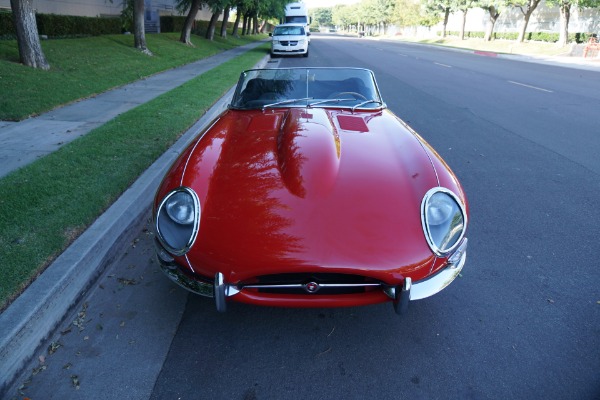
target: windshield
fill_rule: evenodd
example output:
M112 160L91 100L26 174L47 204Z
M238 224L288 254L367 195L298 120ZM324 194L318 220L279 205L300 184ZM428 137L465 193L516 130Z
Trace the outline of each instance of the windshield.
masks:
M274 29L273 36L297 35L304 35L305 33L304 28L301 26L279 26Z
M286 16L286 18L285 22L288 23L297 23L306 24L307 22L307 17L305 16Z
M236 109L259 109L281 107L329 107L357 109L378 109L384 106L381 99L373 73L367 69L349 68L289 68L285 69L261 69L244 71L241 75L230 107Z

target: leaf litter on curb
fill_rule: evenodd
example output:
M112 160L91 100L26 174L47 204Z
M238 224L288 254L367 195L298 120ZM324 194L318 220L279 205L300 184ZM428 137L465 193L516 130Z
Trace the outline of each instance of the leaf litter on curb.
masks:
M80 332L84 330L85 328L84 324L85 324L88 305L88 303L84 303L82 307L82 309L77 315L77 316L73 322L72 325L78 327Z
M123 285L125 286L136 285L138 282L134 279L118 278L117 281Z

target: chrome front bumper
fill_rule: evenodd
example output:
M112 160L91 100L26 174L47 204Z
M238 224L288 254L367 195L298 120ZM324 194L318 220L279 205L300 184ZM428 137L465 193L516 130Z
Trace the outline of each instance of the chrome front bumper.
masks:
M466 237L461 244L449 259L447 266L436 274L426 279L413 283L410 293L410 300L420 300L431 296L439 292L453 282L456 277L458 277L466 261L466 253L468 241Z
M449 258L446 267L431 277L414 283L408 276L400 286L386 286L382 284L365 284L369 286L377 285L381 286L385 294L392 299L397 313L402 314L407 310L409 301L424 299L439 292L449 285L460 273L466 261L466 253L468 242L466 238ZM222 273L216 273L214 281L197 279L196 277L191 277L184 273L174 261L173 257L163 249L160 243L156 243L157 259L162 270L170 279L185 289L197 294L215 299L217 310L223 313L226 309L226 298L236 295L241 289L234 285L227 284ZM251 288L257 288L262 285L252 285Z

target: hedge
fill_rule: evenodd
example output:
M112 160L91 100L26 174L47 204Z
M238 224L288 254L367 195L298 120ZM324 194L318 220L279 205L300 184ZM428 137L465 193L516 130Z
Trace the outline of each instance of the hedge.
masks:
M185 22L186 16L160 16L160 28L162 33L171 32L181 32L183 28ZM209 21L199 20L195 20L192 28L192 32L200 36L204 36L208 28ZM222 21L218 21L216 25L215 32L217 35L220 30ZM228 22L228 32L232 31L234 23L232 22ZM239 28L241 31L241 21Z
M84 17L49 14L36 14L39 35L45 35L51 38L79 37L84 36L95 36L109 34L118 34L123 32L123 19L116 17ZM181 32L186 18L185 16L160 16L160 29L162 33L171 32ZM16 34L12 19L12 13L8 12L0 12L0 39L16 39ZM209 21L195 20L192 32L197 35L204 36L208 27ZM228 32L231 32L233 28L233 22L228 22ZM221 21L219 21L215 30L217 34L220 31ZM239 28L242 29L241 22Z
M537 32L528 32L525 37L526 40L531 41L538 41L554 43L558 42L559 38L559 33ZM582 43L586 43L592 34L587 33L571 33L569 35L568 42ZM517 40L519 35L517 32L493 32L493 39L512 40ZM485 32L477 31L465 31L465 38L485 38ZM445 33L449 36L460 36L460 32L456 31L448 31ZM437 33L441 36L441 31Z
M36 17L39 34L54 38L78 36L96 36L108 34L117 34L122 33L122 22L120 18L116 17L106 18L94 17L71 16L51 14L37 14Z
M50 14L36 14L37 25L39 34L54 38L89 36L95 36L109 34L117 34L122 33L122 22L120 18L116 17L112 18L90 17L73 16ZM0 38L7 39L15 39L16 33L12 18L12 13L3 13L0 13Z

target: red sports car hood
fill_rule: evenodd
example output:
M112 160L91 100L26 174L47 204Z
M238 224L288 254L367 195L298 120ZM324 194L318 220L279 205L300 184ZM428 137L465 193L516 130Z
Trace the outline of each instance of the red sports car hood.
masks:
M192 146L165 182L172 188L181 185L193 188L199 196L202 210L198 237L187 256L196 272L212 277L217 270L226 274L226 279L233 282L257 275L286 272L314 272L317 266L327 266L332 270L376 276L378 271L397 269L399 275L430 265L433 257L424 237L421 225L420 208L424 194L439 183L433 165L441 165L436 154L400 121L387 111L352 113L348 111L292 108L261 111L228 111Z

